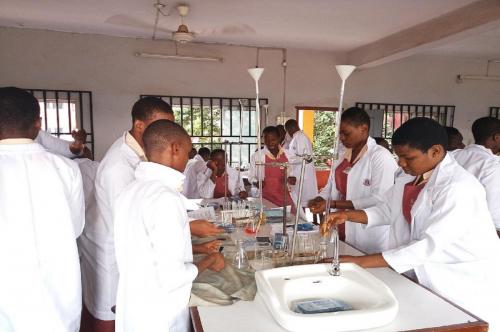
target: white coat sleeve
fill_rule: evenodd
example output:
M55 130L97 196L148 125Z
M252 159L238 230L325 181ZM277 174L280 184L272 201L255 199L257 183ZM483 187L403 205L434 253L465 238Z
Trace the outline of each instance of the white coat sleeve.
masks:
M463 195L469 188L465 185L455 183L450 185L443 192L433 196L434 201L431 214L426 222L428 226L422 233L419 240L415 240L404 246L383 252L383 256L387 263L398 272L402 273L420 266L428 262L438 263L443 256L442 251L468 233L471 227L475 227L474 222L474 210L471 206L470 195Z
M253 183L258 182L259 178L258 169L260 166L259 167L255 165L257 157L258 152L256 152L251 155L250 162L248 177L249 182L253 184Z
M47 150L52 153L66 157L72 159L78 157L78 155L74 155L70 150L71 142L55 137L49 133L42 130L40 130L35 140L35 141L41 145Z
M377 153L373 155L371 170L371 174L370 195L351 200L355 209L363 209L375 205L382 200L383 194L394 185L394 175L398 167L395 160L390 153L384 151L381 153Z
M75 171L74 178L71 184L71 187L69 195L69 201L71 212L71 216L73 223L75 235L75 238L78 238L82 233L84 228L85 222L85 204L83 184L82 179L82 175L78 166L75 164Z
M198 273L197 267L191 262L186 262L186 255L183 249L186 247L186 241L191 241L188 230L186 235L185 228L190 226L185 222L187 217L179 198L170 193L164 193L152 200L149 208L144 210L144 226L151 242L151 247L153 255L157 263L156 267L159 278L160 286L167 292L174 290L186 285L191 284ZM168 211L168 216L165 215L165 211Z
M239 180L238 177L238 171L232 168L228 168L228 172L230 179L229 183L232 184L230 188L231 194L234 196L238 195L240 191L245 191L245 187L241 176Z
M400 196L395 198L396 186L394 185L383 195L381 200L375 205L370 207L363 210L366 213L368 222L366 225L367 228L385 225L390 225L392 222L392 216L391 205L397 204L396 200L401 200Z
M491 167L491 171L487 174L480 180L484 187L485 188L487 201L491 216L495 225L496 229L500 229L500 162L493 164L497 167Z
M207 168L207 169L197 175L197 180L198 188L201 198L208 199L213 197L215 187L215 183L210 178L212 173L211 169Z

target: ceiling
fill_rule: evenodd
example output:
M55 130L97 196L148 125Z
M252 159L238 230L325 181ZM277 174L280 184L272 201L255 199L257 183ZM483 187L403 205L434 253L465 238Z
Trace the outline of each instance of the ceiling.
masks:
M432 55L454 56L487 59L491 59L500 58L500 27L497 27L482 33L440 46L426 52L424 53Z
M199 32L196 41L226 43L244 45L312 49L345 52L375 41L404 29L439 16L471 3L476 0L296 0L186 0L191 8L185 22L192 31ZM0 17L0 26L20 27L82 33L91 33L118 36L146 38L152 38L155 15L154 0L1 0ZM167 4L165 11L170 12L169 16L159 18L159 38L170 38L170 31L175 30L180 23L180 19L174 8L178 2L161 1ZM491 51L500 54L500 30L472 41L476 44L492 44ZM439 52L473 52L465 40L465 44L458 43L439 48Z

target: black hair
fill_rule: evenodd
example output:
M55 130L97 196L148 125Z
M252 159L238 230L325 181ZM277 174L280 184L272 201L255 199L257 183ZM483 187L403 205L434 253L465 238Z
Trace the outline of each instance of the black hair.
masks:
M299 128L298 123L295 119L291 119L287 120L285 124L285 128L289 128L290 129L295 128Z
M145 130L143 136L144 148L146 155L150 155L154 151L162 151L168 144L176 142L180 144L184 142L191 142L190 137L183 127L176 123L168 120L163 119L152 122Z
M381 137L373 137L373 138L376 142L376 144L382 146L391 152L392 152L392 149L391 151L389 143L385 138Z
M132 121L138 120L145 121L151 118L155 112L174 114L172 108L168 103L161 99L156 97L145 97L140 99L133 105L132 112Z
M490 117L483 117L474 121L472 125L472 133L476 144L481 144L485 142L488 138L493 136L496 134L500 134L500 120L496 118Z
M221 149L215 149L213 150L212 150L210 154L210 158L212 158L216 156L218 154L223 154L225 157L225 150Z
M0 89L0 134L4 134L8 132L14 132L27 134L34 124L40 117L40 107L37 99L27 91L16 87L4 87Z
M206 148L207 147L202 147L198 150L198 154L203 157L209 157L210 155L210 149Z
M273 126L269 126L263 129L263 135L273 134L277 136L279 139L281 136L281 135L277 127Z
M444 127L447 133L448 137L461 135L461 134L457 128L448 126L446 126Z
M423 117L418 117L409 120L402 124L394 133L392 137L392 143L393 147L398 145L400 146L407 145L412 148L417 149L423 152L427 152L433 145L441 145L446 151L448 147L448 138L445 129L437 121Z
M341 118L341 122L346 122L357 127L358 126L366 124L369 129L370 125L370 118L366 111L360 108L356 107L351 107L342 112Z

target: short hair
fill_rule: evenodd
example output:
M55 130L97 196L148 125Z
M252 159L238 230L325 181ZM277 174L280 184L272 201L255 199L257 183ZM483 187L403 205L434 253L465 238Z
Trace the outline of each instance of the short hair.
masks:
M290 119L285 122L285 128L298 128L299 126L298 127L298 122L294 119Z
M342 112L341 118L341 122L346 122L353 125L357 127L358 126L366 124L369 129L370 125L370 118L366 111L360 108L356 107L351 107Z
M422 117L418 117L409 120L402 124L393 134L392 141L393 146L400 145L398 146L407 145L410 147L417 149L423 152L427 152L433 145L441 145L446 151L448 147L448 138L445 129L437 122L429 118Z
M143 136L144 149L147 156L156 151L163 151L168 144L178 142L176 143L191 142L190 137L182 126L171 121L163 119L152 122L145 130Z
M277 127L273 126L266 126L263 131L263 135L273 134L277 136L278 138L282 136L281 135Z
M223 154L225 157L226 153L225 150L221 149L216 149L212 150L210 154L210 158L212 158L216 156L218 154Z
M483 143L490 137L496 134L500 134L500 120L496 118L492 117L483 117L474 121L472 125L472 133L476 144L477 143Z
M174 114L171 105L159 98L150 96L139 99L133 106L132 111L132 120L134 121L138 120L145 121L151 118L154 113L158 112L165 113Z
M13 131L26 133L39 118L40 116L40 107L37 99L27 91L16 87L4 87L0 89L0 133L11 132Z
M198 154L203 157L209 157L210 155L210 149L209 149L205 147L201 147L198 151Z

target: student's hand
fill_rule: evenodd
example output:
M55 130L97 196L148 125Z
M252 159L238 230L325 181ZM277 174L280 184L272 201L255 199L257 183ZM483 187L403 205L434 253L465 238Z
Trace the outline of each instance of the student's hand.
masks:
M190 221L190 226L191 234L198 237L208 237L215 236L224 232L224 229L216 226L206 220L200 220L195 220L191 222Z
M312 213L321 213L325 211L326 207L326 200L325 200L321 197L319 196L308 202L308 206Z
M221 271L225 266L224 256L220 253L216 252L218 253L213 253L209 256L212 260L213 258L213 263L208 267L209 269L214 271L217 272Z
M85 130L83 129L74 129L71 134L75 142L79 142L83 144L86 142L86 138L87 134Z
M348 217L346 213L342 212L333 212L335 213L330 213L328 216L321 225L321 234L324 235L328 233L329 231L333 226L342 224L346 222Z
M69 148L71 152L75 155L80 155L83 151L85 146L84 145L86 141L86 136L87 134L85 130L81 129L80 130L76 129L71 132L73 139L74 137L74 142L70 144Z
M217 169L217 167L215 161L211 160L209 160L206 165L207 165L208 168L211 169L213 173L215 173Z
M248 193L245 191L241 191L239 194L239 198L242 199L246 199L248 197Z
M296 183L296 177L288 177L288 184L293 185L297 184Z
M214 240L212 241L211 241L196 245L196 252L202 254L207 254L218 253L219 251L220 246L222 242L219 240Z

